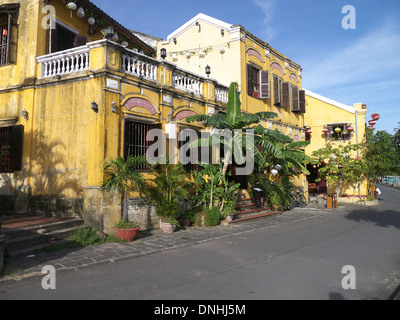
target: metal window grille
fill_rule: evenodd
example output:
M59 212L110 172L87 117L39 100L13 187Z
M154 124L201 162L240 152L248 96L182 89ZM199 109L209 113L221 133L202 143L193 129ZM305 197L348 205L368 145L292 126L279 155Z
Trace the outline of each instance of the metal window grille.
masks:
M9 63L9 44L8 40L9 34L8 26L6 25L2 25L4 26L0 26L0 65L5 65Z
M0 172L8 172L12 171L12 160L11 151L12 131L12 127L2 127L4 128L0 128Z
M149 145L146 140L147 134L150 128L151 124L130 121L126 121L125 126L125 149L124 156L125 154L125 159L129 156L146 156L147 149ZM143 170L148 170L147 166L143 166L138 169Z

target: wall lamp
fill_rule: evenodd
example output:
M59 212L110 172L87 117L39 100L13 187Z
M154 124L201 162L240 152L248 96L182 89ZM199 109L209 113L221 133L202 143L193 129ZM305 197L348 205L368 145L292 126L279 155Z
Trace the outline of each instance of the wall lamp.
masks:
M91 107L92 110L97 113L98 111L98 104L94 101L93 100Z
M111 110L113 113L116 113L117 107L117 103L113 101L112 103Z
M209 65L208 64L205 68L205 71L208 77L209 77L211 73L211 69Z
M21 114L22 114L22 117L27 120L29 119L29 114L25 109L24 107L24 109Z
M164 61L167 55L166 50L167 49L163 48L159 51L161 51L161 57Z

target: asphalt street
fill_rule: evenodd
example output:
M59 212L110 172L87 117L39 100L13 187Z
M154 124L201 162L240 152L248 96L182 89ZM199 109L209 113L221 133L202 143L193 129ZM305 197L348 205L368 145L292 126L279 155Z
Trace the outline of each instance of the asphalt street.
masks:
M15 281L0 282L0 300L26 299L49 300L69 299L88 300L128 299L133 300L276 300L365 300L400 300L400 189L382 185L378 204L374 206L359 206L324 214L319 217L307 218L312 209L295 208L291 214L301 216L303 209L305 218L289 220L266 227L249 229L245 232L231 233L225 236L147 255L56 273L56 289L43 290L42 283L45 276L33 277ZM344 284L350 284L355 287L349 288ZM312 215L319 215L316 210Z

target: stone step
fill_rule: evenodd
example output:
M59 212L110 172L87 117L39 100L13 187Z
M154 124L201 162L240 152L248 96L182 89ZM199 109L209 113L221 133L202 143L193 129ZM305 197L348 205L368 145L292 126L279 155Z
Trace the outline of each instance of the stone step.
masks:
M268 211L262 210L264 211L253 212L252 214L244 216L235 216L233 220L229 223L236 223L247 220L260 218L277 214L279 214L282 212L278 211Z
M58 243L67 240L74 231L83 225L83 219L68 219L61 221L37 225L15 229L4 230L8 237L6 247L8 255L13 256L31 253L35 251L49 246L54 242ZM46 232L42 234L37 232L40 230Z

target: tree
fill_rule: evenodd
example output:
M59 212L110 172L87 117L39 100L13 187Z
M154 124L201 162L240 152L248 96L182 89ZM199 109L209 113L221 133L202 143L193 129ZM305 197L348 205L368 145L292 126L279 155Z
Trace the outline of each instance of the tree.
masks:
M261 135L270 137L276 140L288 143L293 141L291 138L275 130L265 128L259 123L263 120L277 117L277 114L273 112L260 112L252 114L242 114L240 109L241 105L237 88L237 82L232 82L229 89L226 117L222 114L206 115L202 114L193 116L186 118L186 122L203 122L205 127L210 127L222 130L227 130L230 134L232 138L227 140L222 136L217 142L212 136L208 139L200 139L191 143L191 147L206 146L210 146L221 143L226 146L224 156L223 165L223 173L225 176L228 166L233 160L240 164L244 162L242 153L243 149L252 150L250 156L257 162L262 165L266 165L266 160L259 150L256 146L261 145L264 151L276 157L282 157L281 151L269 139L261 139ZM247 143L246 135L250 135L254 143ZM248 133L246 129L253 129L255 133ZM259 126L252 126L257 124Z
M326 180L328 184L337 183L336 192L339 197L340 194L340 188L341 182L355 183L359 181L365 171L365 162L352 154L363 146L359 145L351 145L341 146L335 149L332 144L327 144L327 146L313 152L313 156L318 158L319 163L325 163L325 166L319 169L320 177L316 181Z
M370 178L374 179L378 176L396 175L400 174L400 164L398 148L396 137L384 131L377 131L375 134L374 130L368 130L365 135L365 139L363 151L363 156L366 166L366 175Z
M145 188L145 181L141 173L138 169L139 168L147 163L145 156L135 156L137 157L130 156L125 159L120 156L116 158L110 158L103 161L102 166L104 177L103 181L101 185L101 189L107 191L116 190L123 194L124 202L123 219L127 222L129 218L128 216L127 195L129 191L139 192L140 196Z

